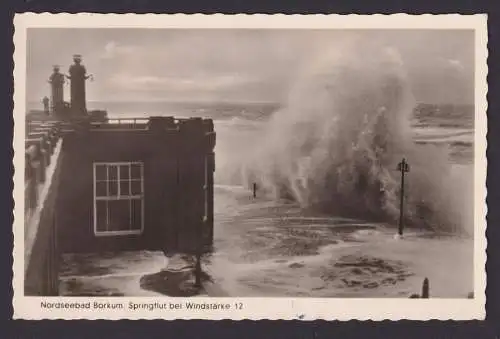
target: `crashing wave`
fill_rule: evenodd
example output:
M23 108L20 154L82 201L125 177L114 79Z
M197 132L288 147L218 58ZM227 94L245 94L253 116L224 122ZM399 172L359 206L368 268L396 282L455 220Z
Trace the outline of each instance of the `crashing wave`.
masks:
M445 150L429 145L416 145L412 139L410 120L414 103L404 71L404 65L393 49L369 48L360 49L322 60L300 80L290 92L288 102L274 115L255 139L252 152L246 156L247 161L243 164L242 175L246 183L257 182L260 187L273 193L276 197L293 199L305 207L329 213L396 222L399 215L400 174L396 169L398 163L404 156L410 164L411 170L407 177L405 209L406 222L413 225L454 231L460 223L460 216L457 212L456 195L457 183L449 180L450 168Z

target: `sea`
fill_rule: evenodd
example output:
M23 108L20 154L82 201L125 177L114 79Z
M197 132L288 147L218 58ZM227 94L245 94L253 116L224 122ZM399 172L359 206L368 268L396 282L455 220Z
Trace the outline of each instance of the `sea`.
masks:
M474 104L417 102L412 95L411 87L398 69L349 61L349 67L336 67L310 74L290 88L287 97L277 103L212 101L198 102L89 102L88 109L106 109L110 118L133 118L153 116L202 117L213 119L217 136L214 199L214 250L203 258L203 269L212 283L205 293L210 296L257 297L407 298L420 293L425 277L429 280L431 298L468 298L473 290L474 246L473 196L474 182ZM60 275L61 295L89 295L152 296L171 295L168 288L161 288L161 282L150 283L162 270L192 269L192 260L183 256L166 258L162 252L142 252L64 255ZM397 165L404 159L408 163L403 196L403 236L398 235L401 189L401 173ZM252 193L253 182L258 186L256 198Z

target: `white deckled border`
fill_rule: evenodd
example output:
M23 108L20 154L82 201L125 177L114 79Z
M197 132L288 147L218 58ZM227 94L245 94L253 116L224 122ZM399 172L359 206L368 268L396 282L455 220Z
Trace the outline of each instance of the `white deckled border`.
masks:
M17 14L14 19L15 28L14 111L14 162L16 170L14 176L14 252L13 282L14 294L13 304L14 318L33 319L182 319L255 319L349 320L354 319L365 320L404 319L427 320L432 319L449 320L485 319L486 207L486 140L487 122L486 117L487 99L487 19L486 15L409 15L405 14L381 15L207 15L109 14L37 14ZM359 299L275 298L194 298L198 302L244 302L243 310L219 311L158 310L154 311L127 311L127 303L184 302L189 299L163 297L159 298L71 298L67 297L51 298L27 297L23 295L24 249L23 171L24 163L24 138L26 59L26 28L44 28L50 28L194 28L215 29L219 28L292 29L475 29L475 58L476 62L475 77L475 193L474 299L387 299L381 298ZM73 302L78 301L121 302L126 307L122 310L86 310L78 311L41 309L41 301L53 301Z
M486 15L471 15L449 14L439 15L425 14L421 15L395 14L385 15L381 14L367 15L334 15L292 15L276 14L272 15L262 14L237 14L233 15L219 14L206 15L202 14L175 14L171 15L159 14L109 14L87 13L70 14L64 13L57 14L45 13L25 13L15 15L14 22L15 27L45 28L196 28L209 29L216 28L241 29L245 28L254 29L474 29L478 28L483 24L486 29Z

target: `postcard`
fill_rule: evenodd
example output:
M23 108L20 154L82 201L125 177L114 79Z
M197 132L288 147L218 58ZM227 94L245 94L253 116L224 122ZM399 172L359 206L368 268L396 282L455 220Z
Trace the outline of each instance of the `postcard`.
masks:
M20 319L282 319L316 320L485 319L486 251L487 15L263 15L45 14L24 13L14 17L14 201L14 317Z

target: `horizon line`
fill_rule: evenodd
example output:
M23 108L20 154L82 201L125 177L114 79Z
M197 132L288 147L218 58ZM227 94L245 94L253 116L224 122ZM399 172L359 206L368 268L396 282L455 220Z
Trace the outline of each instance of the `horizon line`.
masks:
M189 104L211 104L209 103L218 104L222 103L229 104L257 104L280 105L283 103L279 101L251 100L194 100L184 99L186 100L164 99L149 99L129 100L125 100L115 99L113 100L87 100L87 104L92 103L166 103ZM442 102L438 102L416 101L414 106L423 104L428 105L445 105L468 106L473 106L476 104L470 102L464 103ZM28 99L25 103L39 103L41 100Z

